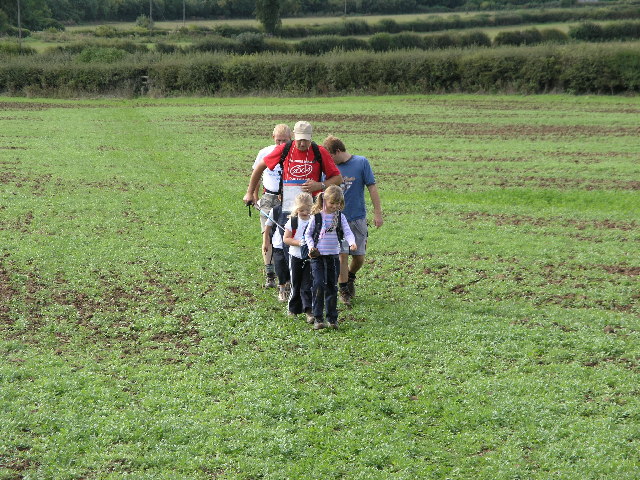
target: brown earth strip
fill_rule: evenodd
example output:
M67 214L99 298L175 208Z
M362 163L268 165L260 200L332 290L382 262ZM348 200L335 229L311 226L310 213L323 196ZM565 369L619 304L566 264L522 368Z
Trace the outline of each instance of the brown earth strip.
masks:
M571 219L567 219L560 217L535 217L523 215L491 214L484 212L473 211L461 215L462 221L471 222L481 221L486 219L491 220L498 226L507 225L514 225L555 226L574 227L578 230L583 230L588 228L601 229L612 229L626 231L631 231L640 229L640 224L634 221L628 222L621 222L608 219L588 221L582 221Z

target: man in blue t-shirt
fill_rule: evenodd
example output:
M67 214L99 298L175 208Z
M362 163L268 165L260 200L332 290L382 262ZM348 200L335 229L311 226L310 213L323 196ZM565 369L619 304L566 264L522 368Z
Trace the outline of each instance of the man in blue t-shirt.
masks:
M351 306L351 300L355 295L355 284L356 274L364 264L368 234L367 215L364 192L365 186L368 190L374 210L374 226L379 227L383 224L383 220L380 199L373 172L367 158L361 156L349 154L343 142L336 137L330 136L324 140L323 145L331 155L343 178L342 188L344 192L345 206L343 212L356 239L357 249L353 252L343 245L340 257L339 291L341 299L346 306ZM349 264L349 254L353 255Z

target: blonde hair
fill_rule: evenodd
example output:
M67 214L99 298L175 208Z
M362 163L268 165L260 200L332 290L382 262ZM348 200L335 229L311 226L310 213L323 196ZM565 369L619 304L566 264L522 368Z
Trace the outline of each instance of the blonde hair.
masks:
M291 140L292 134L290 127L286 124L277 124L274 128L272 136L275 137L279 134L282 134Z
M313 196L309 193L304 192L299 194L295 198L294 202L294 206L289 216L290 217L298 216L298 210L302 207L306 206L313 207Z
M322 211L325 199L334 203L339 203L341 211L344 207L344 195L342 189L338 186L334 185L330 185L325 191L319 194L316 198L312 208L311 213L314 214L318 213Z

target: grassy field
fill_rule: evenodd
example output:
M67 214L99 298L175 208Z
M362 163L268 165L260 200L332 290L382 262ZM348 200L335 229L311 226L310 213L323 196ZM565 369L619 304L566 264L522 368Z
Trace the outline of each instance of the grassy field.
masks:
M640 473L640 288L640 160L638 151L640 100L636 97L504 96L423 96L275 99L258 98L70 101L0 98L0 479L281 479L288 478L399 479L637 479ZM241 202L256 151L269 143L274 123L311 120L319 142L329 133L343 137L350 152L366 155L373 165L382 199L386 224L370 233L370 248L352 310L341 310L341 330L313 332L302 318L290 319L272 291L262 290L258 219Z

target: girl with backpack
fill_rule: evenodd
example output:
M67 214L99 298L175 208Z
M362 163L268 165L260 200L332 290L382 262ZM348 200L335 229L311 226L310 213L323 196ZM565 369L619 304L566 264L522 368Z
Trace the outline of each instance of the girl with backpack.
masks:
M304 232L310 218L310 214L313 203L313 199L310 193L300 193L295 197L294 204L290 217L286 224L283 240L289 247L289 269L291 281L291 291L288 306L288 311L290 315L305 313L309 324L315 320L312 313L311 276L308 258L303 258L301 247L304 243Z
M344 207L344 196L341 187L331 185L324 192L318 195L311 210L312 215L304 235L311 259L312 289L312 308L314 319L313 329L318 330L326 327L323 317L325 312L329 327L338 329L337 295L337 284L340 265L339 260L340 246L343 238L348 242L350 250L356 250L355 238L350 228L346 218L341 211Z

